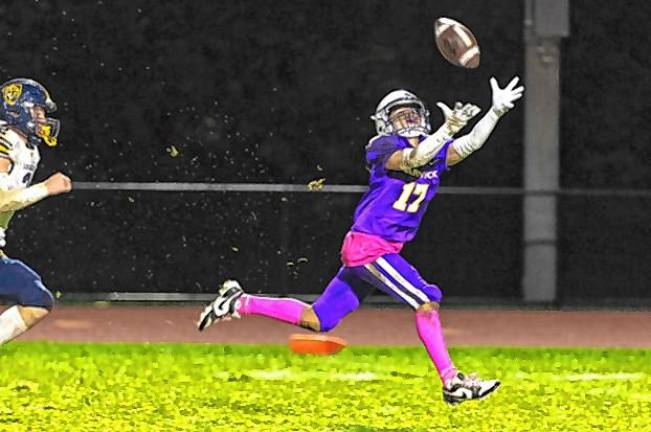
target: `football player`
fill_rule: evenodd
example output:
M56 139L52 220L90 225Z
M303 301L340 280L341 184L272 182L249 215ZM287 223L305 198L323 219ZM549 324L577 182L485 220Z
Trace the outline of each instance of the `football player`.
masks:
M24 263L6 256L1 249L6 246L5 233L14 212L31 205L47 197L71 191L71 179L60 173L56 173L43 182L30 186L40 159L39 146L42 142L51 147L56 145L60 121L46 116L57 109L44 86L30 79L19 78L1 84L2 100L0 107L0 298L15 303L0 315L0 344L6 343L29 329L42 319L52 310L54 303L53 295L43 284L39 275Z
M427 282L400 254L404 244L414 238L427 207L437 191L441 176L451 166L457 164L482 147L501 118L523 94L524 86L516 87L518 80L516 76L504 89L500 88L495 78L491 78L492 106L476 124L470 133L459 138L452 138L481 110L474 105L457 103L452 109L441 103L436 104L444 114L444 124L432 134L430 129L429 114L423 102L413 94L404 90L392 91L381 100L373 117L378 135L370 140L366 148L366 159L370 174L370 187L356 208L352 227L345 237L341 252L343 265L322 294L311 306L291 298L271 298L245 294L237 281L228 280L220 287L217 298L205 308L198 322L199 331L220 320L252 314L263 315L319 332L327 332L336 326L342 318L356 309L366 294L376 287L414 308L417 331L435 366L442 383L444 400L451 404L486 397L498 387L500 381L479 379L476 375L464 375L452 364L444 339L438 312L442 294L438 286Z

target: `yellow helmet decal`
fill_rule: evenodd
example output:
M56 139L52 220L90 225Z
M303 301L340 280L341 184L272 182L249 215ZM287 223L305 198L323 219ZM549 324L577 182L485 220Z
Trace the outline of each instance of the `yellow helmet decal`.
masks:
M3 101L9 105L15 105L17 101L20 97L22 93L22 84L18 83L11 83L2 88Z
M38 128L37 136L41 137L46 144L50 147L54 147L56 146L58 142L57 137L51 136L51 132L52 128L50 125L40 125L39 130Z

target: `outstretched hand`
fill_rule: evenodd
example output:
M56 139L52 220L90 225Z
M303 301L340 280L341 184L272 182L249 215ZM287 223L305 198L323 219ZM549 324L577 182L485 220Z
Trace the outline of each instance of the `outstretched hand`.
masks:
M442 102L437 102L437 105L444 115L446 128L450 137L453 136L461 130L467 123L471 119L477 115L481 110L478 106L469 103L465 104L456 101L453 110Z
M514 102L522 97L524 86L515 87L519 81L519 77L515 76L503 90L498 85L497 80L493 77L491 77L490 82L492 93L492 108L498 116L501 116L514 107Z

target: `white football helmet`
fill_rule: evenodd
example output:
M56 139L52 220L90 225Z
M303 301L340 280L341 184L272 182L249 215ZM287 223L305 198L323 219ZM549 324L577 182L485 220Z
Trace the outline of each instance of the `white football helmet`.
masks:
M429 118L429 112L422 101L414 94L405 90L401 89L392 91L385 96L379 103L374 114L370 117L375 122L376 130L379 135L384 135L395 134L406 137L415 137L429 134L431 129ZM418 110L421 119L420 124L396 129L389 119L390 114L393 109L403 106L413 106Z

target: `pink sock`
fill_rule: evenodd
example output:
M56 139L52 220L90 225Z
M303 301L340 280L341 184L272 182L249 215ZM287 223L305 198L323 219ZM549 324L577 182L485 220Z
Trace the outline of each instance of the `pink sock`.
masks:
M300 319L303 312L309 305L292 298L275 298L255 296L244 294L239 298L239 303L237 308L237 312L242 315L248 315L252 314L266 316L285 322L296 325L300 324Z
M419 336L426 348L431 359L434 364L443 383L452 378L456 374L456 370L450 358L444 339L439 317L438 311L435 310L427 312L416 312L416 325Z

